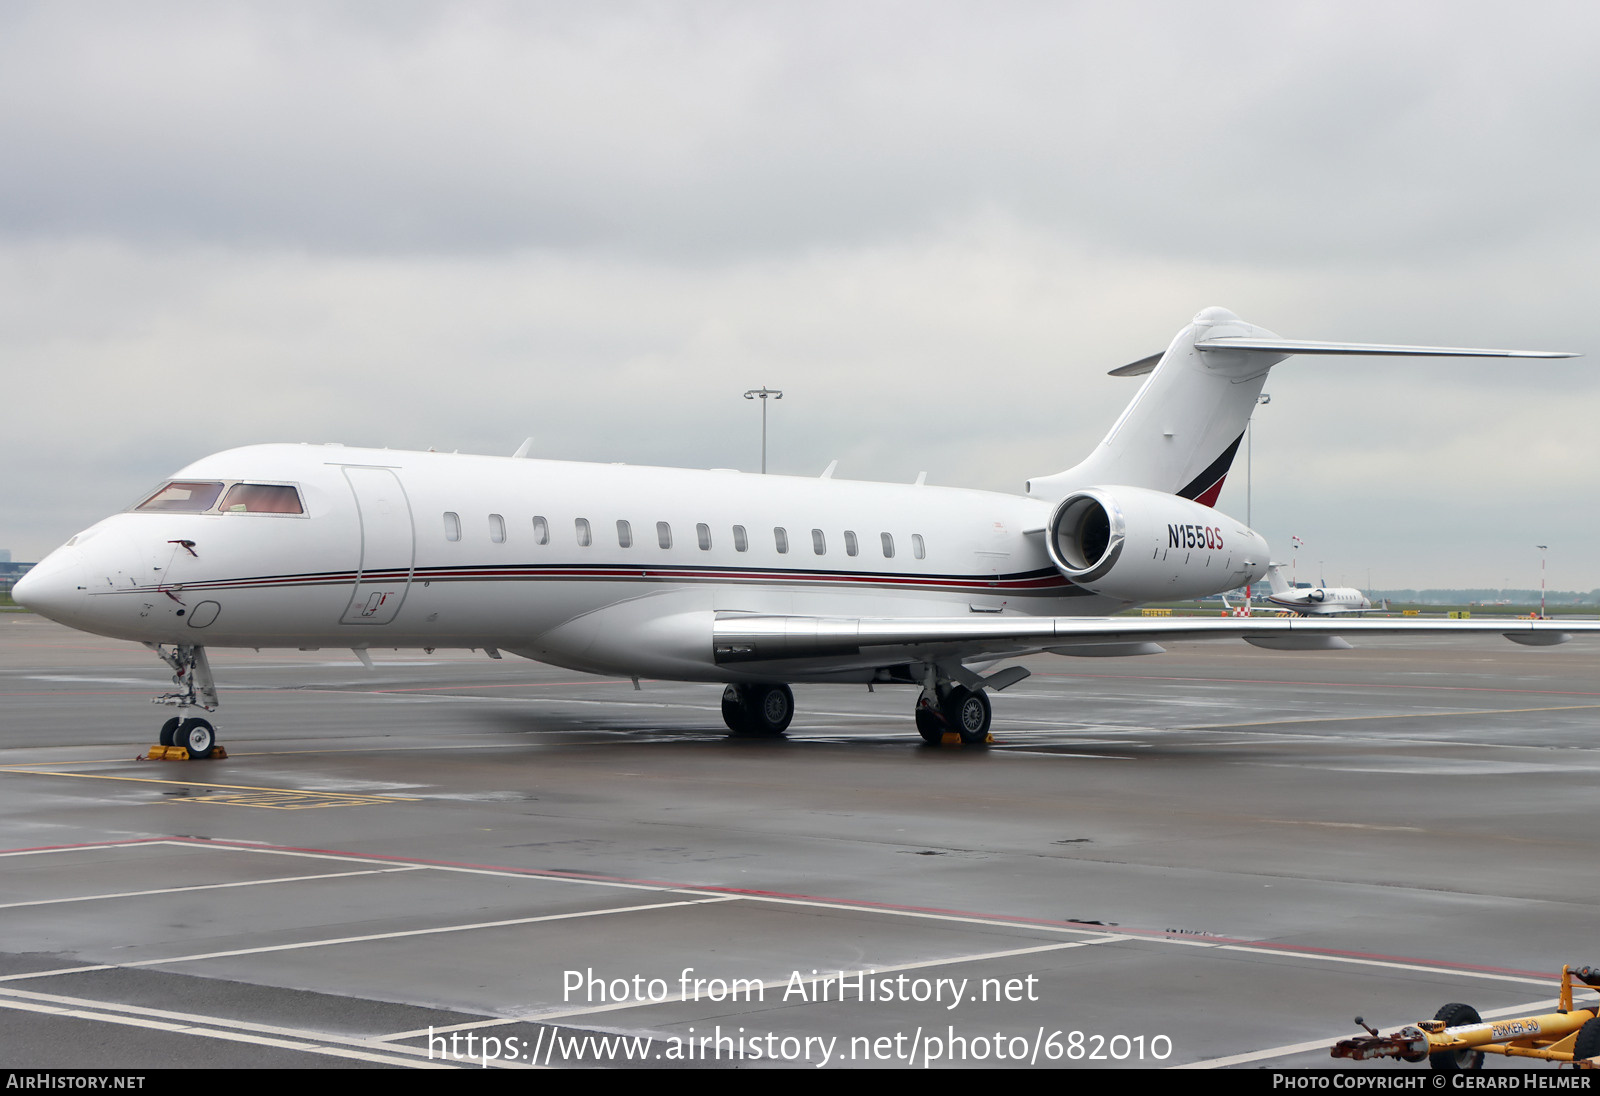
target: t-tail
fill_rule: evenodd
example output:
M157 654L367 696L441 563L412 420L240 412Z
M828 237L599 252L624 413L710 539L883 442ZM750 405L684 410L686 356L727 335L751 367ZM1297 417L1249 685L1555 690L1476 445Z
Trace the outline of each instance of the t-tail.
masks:
M1066 471L1028 480L1028 495L1049 501L1084 487L1112 484L1148 488L1214 506L1271 367L1295 354L1411 356L1558 358L1575 355L1556 352L1319 342L1283 339L1216 306L1202 310L1172 341L1167 350L1111 371L1113 376L1149 376L1102 441L1087 458Z

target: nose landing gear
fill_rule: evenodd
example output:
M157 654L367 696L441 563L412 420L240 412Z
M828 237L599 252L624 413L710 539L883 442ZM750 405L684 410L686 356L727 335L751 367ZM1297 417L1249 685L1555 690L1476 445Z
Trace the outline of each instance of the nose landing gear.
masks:
M218 706L215 684L203 646L177 645L169 649L165 645L146 643L173 671L173 681L180 691L153 698L154 703L176 706L181 714L167 720L160 729L159 740L161 748L182 748L190 760L226 757L226 751L217 745L215 729L207 719L187 716L187 709L198 707L208 714L214 712ZM160 756L153 749L150 756Z

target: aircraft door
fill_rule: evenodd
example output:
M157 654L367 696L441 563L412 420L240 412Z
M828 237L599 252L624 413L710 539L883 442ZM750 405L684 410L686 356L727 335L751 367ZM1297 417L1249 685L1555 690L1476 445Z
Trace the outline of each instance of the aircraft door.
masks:
M390 469L347 466L342 469L355 497L359 520L360 560L354 594L341 620L342 624L381 625L392 621L401 607L413 573L415 548L413 519L409 503L398 477Z

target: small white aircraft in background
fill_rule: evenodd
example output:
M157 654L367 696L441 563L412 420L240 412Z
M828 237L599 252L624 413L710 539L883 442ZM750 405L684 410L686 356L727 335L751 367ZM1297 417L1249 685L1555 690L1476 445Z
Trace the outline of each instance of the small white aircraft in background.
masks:
M1322 615L1373 611L1375 607L1369 598L1361 591L1353 588L1317 586L1313 587L1294 587L1282 576L1277 564L1270 564L1267 570L1267 578L1271 592L1264 599L1269 605L1303 615Z
M1111 615L1140 602L1208 596L1263 578L1271 553L1259 534L1213 508L1269 369L1292 354L1567 357L1561 353L1324 343L1282 339L1219 308L1206 308L1163 352L1113 372L1148 377L1101 443L1072 469L1029 481L1022 496L959 489L710 471L287 444L240 447L196 461L129 508L75 535L15 585L15 601L75 629L144 643L171 667L179 691L156 699L179 709L161 730L161 741L207 757L216 742L214 725L192 713L218 706L206 647L349 647L365 662L369 648L483 648L597 674L724 683L723 718L734 732L782 733L795 711L789 683L902 683L920 687L914 721L925 740L988 741L989 695L1029 675L1021 666L980 675L999 660L1024 654L1121 655L1159 653L1161 640L1234 637L1270 649L1347 647L1340 634L1498 633L1530 646L1563 643L1576 631L1600 632L1600 622L1137 618Z

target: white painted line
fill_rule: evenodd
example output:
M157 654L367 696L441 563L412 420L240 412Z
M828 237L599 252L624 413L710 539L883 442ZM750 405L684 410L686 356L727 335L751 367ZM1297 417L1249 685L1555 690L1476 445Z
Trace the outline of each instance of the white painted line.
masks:
M0 904L0 910L24 907L149 896L207 890L246 887L284 883L332 879L423 870L417 866L396 867L274 878L113 893L35 900Z
M516 1024L544 1024L555 1020L680 1002L694 995L678 992L664 997L625 1001L574 1009L555 1010L507 1018L488 1019L446 1027L438 1027L393 1033L375 1037L375 1041L388 1042L437 1034ZM1084 947L1111 942L1118 937L1103 940L1071 941L1002 951L946 957L894 965L859 967L868 978L881 974ZM759 983L760 991L792 985L791 978L778 978ZM822 974L800 981L808 986L832 980L838 974ZM855 974L856 969L844 973Z
M415 1067L422 1063L394 1059L394 1054L429 1059L428 1047L388 1046L370 1037L345 1036L288 1027L112 1002L95 1001L82 998L14 989L0 989L0 1007L6 1007L5 998L47 1006L57 1006L63 1014L115 1022L118 1016L175 1022L176 1029L192 1033L191 1029L202 1026L263 1035L278 1036L310 1043L319 1047L327 1043L379 1052L365 1056L370 1060L385 1061ZM495 1059L490 1062L502 1068L535 1068L513 1061Z
M382 1054L350 1048L324 1045L320 1043L277 1038L240 1031L232 1031L211 1027L169 1022L134 1016L16 1000L0 999L0 1008L88 1020L259 1045L314 1054L361 1060L390 1065L402 1065L414 1068L458 1068L444 1061L419 1061L392 1053Z
M161 841L148 841L132 844L122 841L111 842L103 844L77 845L60 848L50 848L28 849L0 852L0 857L10 857L68 853L81 851L118 850L178 844L186 845L190 843L159 840Z
M872 914L1036 932L1101 937L1084 943L1143 943L1205 948L1292 959L1307 959L1357 966L1366 966L1472 979L1541 985L1549 979L1407 962L1151 935L1118 933L1111 929L1079 925L1048 924L946 912L872 907L843 901L757 894L740 894L667 884L577 878L482 867L422 863L404 866L467 874L700 896L689 900L529 918L316 941L117 964L94 965L0 976L0 983L126 967L147 966L400 937L442 933L707 903L746 901L814 907L855 914ZM174 840L144 843L258 853L396 868L393 860L327 852L316 852L237 844L198 846L192 842ZM537 1022L537 1016L508 1020L488 1020L444 1030L463 1030L509 1023ZM1268 1056L1300 1052L1293 1048L1274 1052L1256 1052ZM411 1037L411 1033L382 1036L386 1040ZM81 848L144 847L120 845L82 846Z
M1395 969L1439 975L1440 974L1482 980L1510 982L1535 985L1549 985L1549 978L1503 974L1450 967L1348 956L1328 955L1288 950L1227 944L1212 945L1219 950L1237 951L1255 955L1265 955Z
M1332 1046L1343 1039L1354 1037L1356 1032L1345 1032L1322 1039L1167 1067L1171 1069L1200 1069L1223 1068L1271 1058L1282 1057L1319 1049L1331 1050ZM1540 1001L1483 1011L1479 1014L1485 1020L1506 1016L1544 1012L1556 1007L1548 998Z
M463 932L528 924L730 901L736 900L725 896L690 900L601 909L451 926L445 926L348 937L328 938L285 944L94 965L0 976L0 982L36 979L64 974L164 965L240 956L253 955L392 939Z

